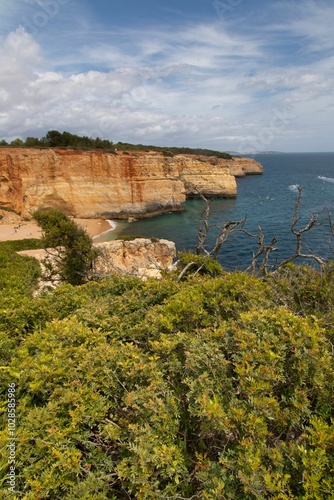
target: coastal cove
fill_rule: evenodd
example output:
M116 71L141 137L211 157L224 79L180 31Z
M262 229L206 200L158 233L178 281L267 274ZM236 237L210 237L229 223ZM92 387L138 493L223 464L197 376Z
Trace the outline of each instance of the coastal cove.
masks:
M277 251L273 254L279 261L293 252L295 241L290 229L299 185L303 189L300 211L301 220L298 227L302 226L314 212L318 214L323 208L334 211L334 153L294 153L278 154L260 154L249 156L263 165L264 171L262 176L249 176L237 179L238 195L236 199L213 199L212 204L212 216L210 220L212 224L223 224L230 220L237 220L247 217L245 229L256 235L261 225L267 243L275 235L278 240L276 245ZM202 200L192 199L186 201L184 212L176 214L172 213L133 222L117 221L117 228L94 241L106 241L122 235L164 238L174 241L178 250L193 250L196 244L196 222L204 205ZM235 232L222 247L219 260L226 269L245 269L249 264L253 253L257 248L257 239ZM329 259L333 257L328 245L328 228L318 227L307 234L305 240L312 251ZM208 241L208 249L213 242L213 236Z

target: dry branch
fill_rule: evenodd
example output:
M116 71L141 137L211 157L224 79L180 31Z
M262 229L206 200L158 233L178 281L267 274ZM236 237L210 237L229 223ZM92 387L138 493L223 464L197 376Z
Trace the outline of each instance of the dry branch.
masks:
M209 224L209 220L211 215L211 204L212 200L208 200L201 192L200 197L204 200L205 206L201 213L199 218L197 221L197 238L196 255L202 253L209 257L217 259L221 246L228 238L230 234L236 230L241 230L245 223L246 218L238 221L229 221L222 226L215 224ZM213 247L209 252L205 245L207 236L212 228L218 228L219 232Z

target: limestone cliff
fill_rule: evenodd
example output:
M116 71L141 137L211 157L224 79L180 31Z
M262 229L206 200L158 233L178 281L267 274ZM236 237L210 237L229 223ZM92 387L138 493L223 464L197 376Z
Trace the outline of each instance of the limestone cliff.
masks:
M98 249L100 254L94 263L93 271L99 275L109 275L113 273L122 274L129 274L146 278L161 278L161 271L171 271L173 267L173 260L176 255L176 250L175 243L171 241L162 239L153 242L149 239L141 238L137 238L130 241L117 240L95 244Z
M234 157L233 160L229 166L229 170L232 175L236 177L243 177L247 175L258 175L263 173L263 168L261 164L253 159L237 157Z
M239 159L225 160L187 155L179 155L168 157L156 152L149 153L115 154L92 151L86 151L19 148L0 148L0 206L10 208L27 217L37 209L53 207L60 209L71 215L82 218L143 216L181 210L186 197L196 195L200 192L208 196L227 197L236 197L237 191L235 173L231 173L239 163ZM247 165L247 160L243 159L243 166ZM245 168L240 165L238 172Z

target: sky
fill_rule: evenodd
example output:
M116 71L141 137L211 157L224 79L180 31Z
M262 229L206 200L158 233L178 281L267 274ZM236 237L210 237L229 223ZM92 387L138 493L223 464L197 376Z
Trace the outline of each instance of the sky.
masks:
M309 152L334 151L334 4L332 0L124 0L120 1L100 0L0 0L0 139L10 141L18 137L43 137L48 130L68 131L75 134L137 144L198 147L226 151L262 151Z

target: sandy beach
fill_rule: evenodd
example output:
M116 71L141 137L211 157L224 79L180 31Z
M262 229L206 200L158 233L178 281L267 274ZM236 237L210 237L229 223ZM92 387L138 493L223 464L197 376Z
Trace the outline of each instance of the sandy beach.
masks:
M31 221L23 221L21 222L6 224L0 224L0 241L17 240L28 238L41 238L41 231L37 224ZM89 235L93 238L105 232L113 229L113 227L107 220L95 219L73 219L76 223L86 230Z

